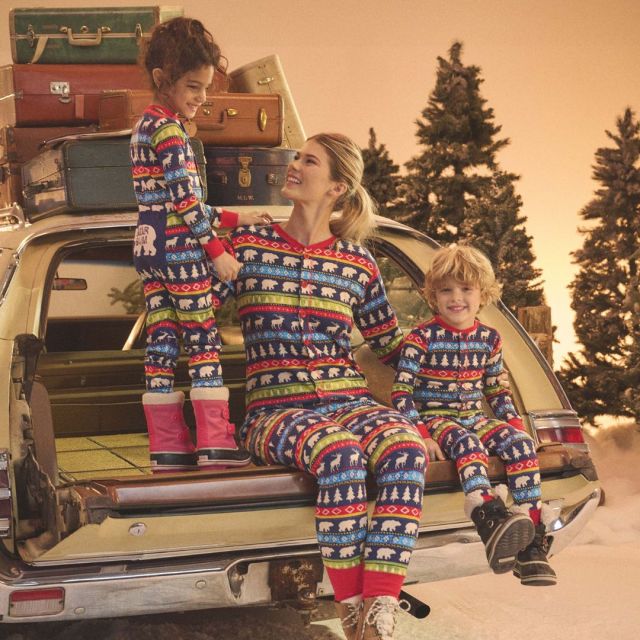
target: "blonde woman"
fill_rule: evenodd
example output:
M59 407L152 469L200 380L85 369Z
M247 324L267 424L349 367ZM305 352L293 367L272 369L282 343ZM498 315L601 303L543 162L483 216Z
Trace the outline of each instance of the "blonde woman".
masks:
M321 133L308 139L289 167L282 193L294 203L287 223L234 229L228 242L235 256L244 265L234 286L247 353L247 416L239 435L257 463L286 465L315 475L319 489L315 517L317 536L325 568L332 584L346 637L391 640L398 607L398 597L417 535L421 512L425 467L429 457L419 433L408 418L374 401L351 352L350 335L355 324L381 361L394 365L403 339L393 310L389 304L376 261L362 242L374 228L372 200L361 184L363 163L359 148L347 136ZM367 496L365 477L369 470L379 487L376 496ZM367 515L367 498L376 499L371 520ZM218 288L222 302L226 289Z

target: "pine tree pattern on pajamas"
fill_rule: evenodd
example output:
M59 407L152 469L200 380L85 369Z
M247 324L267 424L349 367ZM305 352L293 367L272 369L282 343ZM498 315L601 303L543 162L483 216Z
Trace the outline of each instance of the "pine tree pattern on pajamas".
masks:
M186 132L176 115L159 106L150 105L132 132L130 148L133 182L139 213L134 245L134 263L143 283L147 312L147 330L148 338L145 362L146 387L149 391L171 392L181 339L189 356L189 371L194 386L222 386L222 378L219 360L220 343L213 313L210 270L206 260L206 252L223 248L212 227L224 223L224 212L202 203L203 191L194 154Z
M302 246L278 225L261 227L241 227L230 232L229 245L238 260L244 265L236 282L230 288L223 283L214 284L214 305L222 304L230 294L236 297L247 357L247 416L239 435L257 462L283 464L313 473L319 486L316 510L316 527L321 554L338 598L364 592L399 593L417 534L421 511L426 458L423 441L409 419L373 401L351 349L351 333L357 328L381 361L394 365L403 338L394 312L388 302L378 267L370 252L362 246L333 237L312 246ZM367 516L366 469L374 475L379 489L371 521Z
M407 337L403 345L392 393L393 406L408 416L424 435L437 441L447 456L455 461L464 492L480 491L485 495L489 493L488 453L494 453L503 461L514 502L525 507L537 522L539 518L541 490L538 458L532 438L518 426L519 419L510 391L500 385L498 377L504 370L501 337L496 330L476 320L471 328L464 330L454 329L437 316L415 328ZM486 418L482 399L487 401L497 419Z

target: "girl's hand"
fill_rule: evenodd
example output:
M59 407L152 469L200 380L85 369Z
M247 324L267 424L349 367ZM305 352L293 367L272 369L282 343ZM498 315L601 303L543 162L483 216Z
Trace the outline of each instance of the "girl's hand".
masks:
M243 265L239 262L231 255L225 252L211 261L221 281L226 281L235 279Z
M238 226L253 225L261 225L273 222L273 218L268 212L260 211L253 211L249 212L244 212L238 213Z
M424 443L427 453L428 459L431 461L439 460L442 461L446 459L440 447L436 441L430 438L425 438Z

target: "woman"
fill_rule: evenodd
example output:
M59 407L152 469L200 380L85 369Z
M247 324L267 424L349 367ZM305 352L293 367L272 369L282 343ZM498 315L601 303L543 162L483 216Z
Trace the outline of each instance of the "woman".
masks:
M373 229L373 204L361 183L363 164L359 149L350 139L338 134L320 134L308 139L289 167L282 194L294 202L291 218L283 225L236 228L228 239L233 255L244 265L234 286L247 353L247 416L239 435L257 463L286 465L315 475L319 488L316 511L316 531L325 567L333 587L346 638L391 639L400 591L415 540L422 509L422 497L427 453L422 439L408 418L374 402L351 351L350 336L354 323L383 363L394 364L402 339L395 315L388 302L376 261L360 243ZM372 517L368 519L365 480L367 469L377 481L378 492ZM229 291L220 283L218 304Z

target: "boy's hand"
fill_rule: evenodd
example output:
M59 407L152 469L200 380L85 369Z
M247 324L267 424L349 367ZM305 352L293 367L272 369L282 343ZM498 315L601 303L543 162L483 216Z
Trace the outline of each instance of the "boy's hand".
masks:
M252 211L248 212L244 212L238 213L238 224L239 226L268 224L273 222L273 218L268 212L260 211Z
M220 280L226 281L235 279L243 265L239 262L231 255L225 252L216 258L212 259L213 266L214 266Z
M504 369L497 377L497 381L500 386L504 388L510 388L509 374L508 370Z
M440 447L436 441L430 438L425 438L424 443L427 453L429 461L433 461L438 460L443 461L446 459Z

